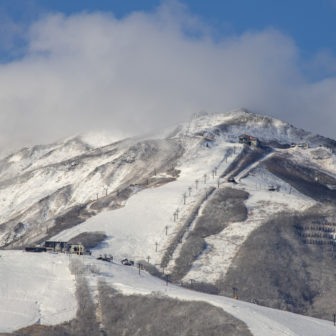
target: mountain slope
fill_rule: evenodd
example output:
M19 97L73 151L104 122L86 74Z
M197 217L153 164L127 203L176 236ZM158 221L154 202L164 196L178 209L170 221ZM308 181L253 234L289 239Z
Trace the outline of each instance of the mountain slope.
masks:
M0 161L1 212L0 243L3 248L11 249L41 242L47 239L68 240L99 232L105 239L93 249L93 255L110 254L117 260L128 258L142 262L149 271L161 277L168 274L171 280L193 288L214 293L232 295L232 287L237 288L239 297L273 307L329 319L336 306L329 291L336 275L330 270L334 269L335 223L334 213L336 194L335 141L299 129L273 118L238 110L227 113L195 115L191 120L159 136L127 139L97 148L78 137L47 146L25 149ZM257 147L239 143L237 138L242 134L257 136L261 144ZM305 143L302 147L291 147L291 143Z
M150 319L140 320L146 314L141 314L142 305L136 312L140 322L139 327L143 328L147 321L148 325L153 324L152 318L156 317L160 320L160 309L165 307L164 303L170 298L174 299L173 303L172 314L182 314L183 320L194 319L203 320L198 315L205 309L213 312L212 319L222 315L221 322L214 331L213 335L218 335L221 327L230 327L231 322L231 331L238 331L238 335L271 336L313 336L317 335L326 336L332 335L335 330L333 323L287 312L267 308L262 306L220 296L206 294L187 289L171 284L167 286L166 282L154 277L143 271L139 274L136 268L101 261L86 256L83 267L82 257L71 256L70 266L75 262L79 267L70 267L75 273L78 282L86 281L90 292L89 296L83 292L93 303L79 301L78 309L83 318L88 319L89 315L85 309L98 307L95 312L98 324L101 318L99 306L106 305L110 314L124 312L130 327L137 323L131 314L133 308L125 309L124 305L132 301L131 307L136 307L139 301L143 301L145 305L149 304L148 309L153 309L150 302L156 303L156 310ZM0 332L9 332L31 323L37 323L36 328L24 328L25 335L34 335L34 330L44 330L37 327L41 325L59 324L61 320L68 321L74 318L77 304L73 293L65 292L61 298L59 291L54 292L57 296L48 295L40 289L51 282L53 291L59 284L63 290L68 287L73 288L75 284L74 277L69 274L67 257L60 254L30 254L20 251L3 251L0 266L1 271L6 267L11 268L16 271L27 272L27 265L33 268L35 258L36 270L36 275L22 274L15 283L1 272L2 278L0 290L1 297L5 297L5 290L2 286L6 285L9 300L1 304L0 325ZM177 335L179 315L172 326L164 329L166 335ZM205 321L201 328L194 331L210 330ZM28 295L23 296L17 289L18 284ZM165 311L167 317L162 317L163 322L170 316L170 311ZM216 326L210 319L209 328ZM116 314L114 323L120 320ZM102 279L105 287L102 292ZM188 327L198 325L191 323ZM117 289L118 297L114 298ZM104 295L104 302L100 296ZM110 317L104 315L105 320ZM13 301L20 300L19 304ZM82 332L77 335L86 335ZM188 304L192 309L187 309ZM177 310L180 305L182 310ZM124 317L119 317L122 322Z

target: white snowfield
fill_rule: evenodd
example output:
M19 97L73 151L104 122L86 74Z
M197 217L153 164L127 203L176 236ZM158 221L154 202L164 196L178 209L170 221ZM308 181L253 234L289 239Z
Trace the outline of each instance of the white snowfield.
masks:
M69 259L66 255L45 253L28 253L21 251L1 251L0 256L0 332L11 332L23 327L37 323L48 325L53 324L58 324L70 319L74 318L77 308L76 300L74 295L75 291L75 281L74 277L69 270Z

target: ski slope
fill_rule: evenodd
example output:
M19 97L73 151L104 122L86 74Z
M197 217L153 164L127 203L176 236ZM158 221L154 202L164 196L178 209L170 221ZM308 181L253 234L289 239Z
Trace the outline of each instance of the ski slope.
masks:
M62 254L40 253L28 253L20 251L2 251L0 259L0 332L10 332L35 323L47 325L55 325L74 318L77 307L74 295L75 281L68 268L69 262L69 257ZM166 287L166 282L154 277L143 271L139 274L135 267L129 267L114 263L109 263L97 260L93 257L85 257L84 262L85 267L88 271L94 264L100 274L85 272L93 295L97 300L97 280L102 278L110 285L127 295L134 294L140 294L145 295L154 293L182 300L191 300L204 301L221 308L246 323L254 336L328 336L335 335L336 329L331 322L268 308L224 297L201 293L170 284ZM82 262L84 258L76 256L70 258L77 258Z
M75 295L75 280L68 267L69 263L69 259L66 255L46 253L28 253L21 251L1 251L0 256L0 332L10 332L26 326L37 323L49 325L50 324L58 324L75 317L77 306Z
M158 187L140 190L125 202L121 208L100 213L81 224L64 231L54 236L52 240L68 241L79 234L85 232L103 231L108 237L103 243L93 250L93 255L112 254L117 261L127 257L134 260L144 260L150 257L151 264L160 265L161 259L165 250L196 204L203 196L208 187L218 187L218 177L241 151L242 146L228 143L219 139L213 147L209 148L191 139L186 138L186 147L188 151L184 156L183 160L177 168L182 171L177 180ZM238 185L221 182L220 187L233 187L247 191L250 195L246 203L248 211L248 219L240 223L232 223L220 233L206 238L207 247L193 265L188 274L184 277L184 281L191 279L202 282L214 282L225 275L239 249L253 231L261 225L270 215L283 211L303 210L311 206L316 202L293 189L286 183L264 169L258 168L258 171L243 178ZM172 259L168 265L168 273L174 266L174 260L179 256L181 243L176 249ZM274 183L281 186L280 192L271 192L267 190L269 185ZM174 212L179 209L179 219L174 222ZM217 167L217 176L213 178L212 171ZM184 205L183 193L188 194ZM257 165L249 168L249 172L256 169ZM199 181L197 191L195 183L196 178ZM188 187L193 188L189 197ZM207 175L205 184L203 177Z
M328 336L335 335L336 329L331 322L264 307L249 303L220 296L206 294L194 291L170 284L167 287L165 282L142 271L140 277L137 268L125 266L118 264L102 262L88 258L85 264L96 265L102 274L104 274L104 280L115 288L127 295L134 294L140 294L145 295L153 293L164 295L183 300L190 300L205 301L220 308L246 323L254 336ZM88 276L93 293L97 293L97 282L101 275L95 274Z
M223 142L210 149L202 144L202 140L197 140L190 138L185 138L185 145L188 149L178 167L181 172L177 180L158 187L145 189L133 195L121 208L111 211L105 211L87 220L81 224L57 234L51 239L67 241L83 232L103 231L109 236L102 244L93 250L93 255L106 254L111 254L118 259L124 258L145 259L150 256L152 263L160 263L162 253L183 223L193 207L203 196L206 190L212 186L217 186L217 177L213 176L212 171L216 168L218 177L230 163L239 152L232 154L234 145ZM178 208L179 214L178 219L174 222L174 213ZM184 194L187 194L184 202ZM196 190L196 180L198 181ZM158 247L156 252L156 242Z

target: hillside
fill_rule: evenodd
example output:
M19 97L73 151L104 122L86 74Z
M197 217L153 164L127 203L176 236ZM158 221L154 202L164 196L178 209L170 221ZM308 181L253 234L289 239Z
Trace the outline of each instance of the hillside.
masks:
M336 188L335 141L297 128L279 120L241 110L227 113L195 115L190 121L151 136L126 139L102 145L83 136L77 136L49 145L26 148L5 158L0 161L0 173L1 205L0 244L3 249L10 250L41 243L48 239L84 242L92 248L93 256L113 255L115 262L127 258L142 263L150 273L180 285L208 293L232 296L234 287L240 299L261 305L330 320L336 310L335 283L335 239L336 223L335 212ZM259 146L239 143L239 137L242 133L259 138ZM226 311L241 319L240 315L225 307ZM201 298L203 294L192 292L195 297Z
M190 331L194 335L204 335L204 331L212 335L220 335L227 331L229 335L250 336L269 336L294 335L316 336L333 335L335 328L332 322L320 320L291 313L272 309L249 303L220 296L201 293L165 282L143 271L139 274L137 269L114 263L108 263L86 256L83 267L82 257L74 256L69 259L59 254L31 254L19 251L3 251L0 269L6 266L12 268L17 272L25 273L28 268L36 267L36 272L32 278L34 281L27 282L27 273L14 282L5 280L4 272L1 272L1 285L7 284L7 296L12 300L7 300L5 305L1 304L0 325L0 335L24 336L33 335L97 335L99 329L109 335L120 335L120 330L124 330L125 335L131 335L132 328L136 327L140 335L156 335L155 331L158 327L163 335L183 335ZM61 297L53 296L57 292L40 291L41 287L51 283L64 289L69 286L70 290ZM14 297L21 302L10 305ZM41 269L46 269L39 277L36 276ZM17 285L23 290L17 294ZM22 292L31 294L22 296ZM13 280L12 274L7 275ZM76 283L76 293L73 291ZM73 274L69 274L69 268ZM65 322L61 323L62 317Z

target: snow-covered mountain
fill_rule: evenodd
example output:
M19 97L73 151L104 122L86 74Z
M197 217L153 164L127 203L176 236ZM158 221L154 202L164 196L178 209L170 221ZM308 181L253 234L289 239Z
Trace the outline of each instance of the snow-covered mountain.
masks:
M151 136L129 138L106 144L106 139L102 144L100 136L77 136L49 145L26 148L5 158L0 161L0 245L7 250L40 243L48 239L91 241L99 234L101 238L93 249L93 255L110 254L118 261L124 258L140 261L150 273L162 278L167 275L172 282L210 293L232 296L234 291L243 300L322 318L329 319L335 310L335 251L336 141L297 128L279 120L237 109L226 114L196 114L190 121ZM239 136L244 134L258 138L258 146L239 143Z
M0 240L2 246L17 246L44 238L49 231L64 229L60 222L70 226L90 217L102 208L113 207L141 189L175 179L177 172L173 169L180 166L185 162L186 169L201 169L198 177L202 177L202 171L211 175L211 170L221 163L222 171L225 166L221 160L229 161L239 154L243 147L237 144L238 135L245 133L255 135L266 144L271 143L276 146L287 145L293 142L307 142L314 147L320 145L327 146L320 150L325 158L322 163L329 164L328 169L333 167L332 149L336 146L333 141L295 128L278 120L238 110L226 114L214 115L205 114L194 117L191 121L177 127L169 133L163 132L165 137L125 139L102 147L92 147L92 134L89 142L85 137L74 137L53 144L22 149L0 161L1 212L0 217L2 234ZM202 155L214 161L206 167L202 161ZM203 134L209 134L215 141L207 141ZM120 197L115 197L117 189L121 193Z

